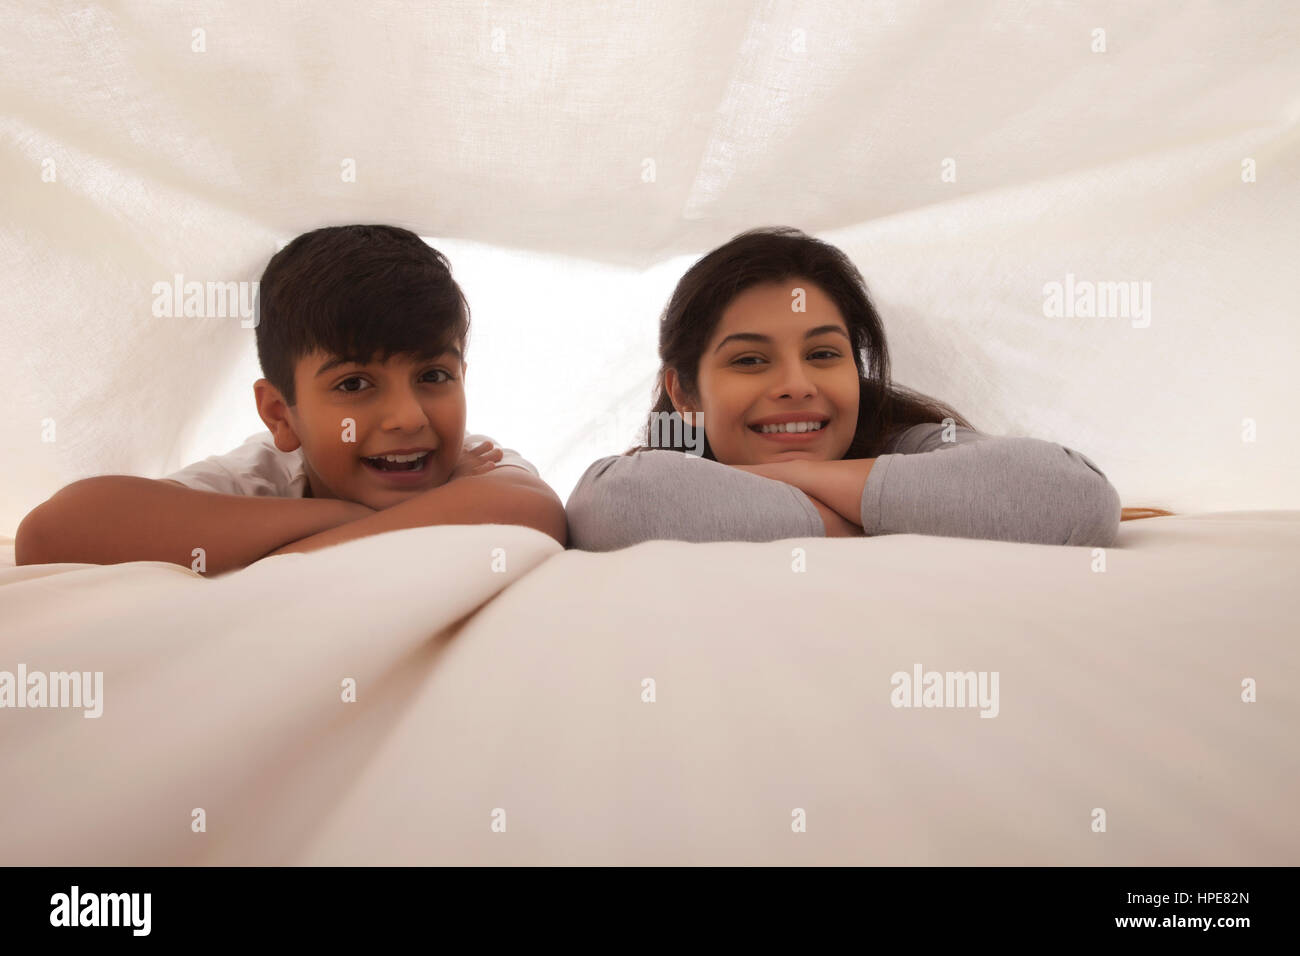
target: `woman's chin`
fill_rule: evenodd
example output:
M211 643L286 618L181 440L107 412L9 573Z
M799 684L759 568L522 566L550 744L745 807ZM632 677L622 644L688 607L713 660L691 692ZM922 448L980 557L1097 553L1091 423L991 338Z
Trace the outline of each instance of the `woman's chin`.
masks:
M782 450L768 451L763 461L769 463L794 460L827 460L827 456L823 453L811 449L799 448L792 448Z

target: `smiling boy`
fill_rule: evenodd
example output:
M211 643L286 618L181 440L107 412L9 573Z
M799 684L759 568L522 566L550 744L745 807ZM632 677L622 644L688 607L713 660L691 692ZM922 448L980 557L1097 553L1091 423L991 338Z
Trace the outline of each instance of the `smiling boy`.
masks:
M29 514L19 527L15 545L17 564L159 560L193 566L195 549L201 548L207 573L236 569L268 555L310 550L385 531L435 524L520 524L567 542L563 504L530 463L481 435L467 435L464 385L470 310L443 257L413 233L396 227L355 225L318 229L295 238L270 260L261 280L257 346L264 377L253 385L257 409L268 430L227 454L195 463L161 480L105 475L72 483Z

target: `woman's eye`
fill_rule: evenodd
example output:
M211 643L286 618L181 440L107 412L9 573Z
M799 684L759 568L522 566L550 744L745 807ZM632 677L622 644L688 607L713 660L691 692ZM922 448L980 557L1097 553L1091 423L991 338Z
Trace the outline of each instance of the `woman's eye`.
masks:
M356 392L364 389L361 388L352 388L344 387L351 383L365 383L365 380L357 376L353 376L343 380L336 387L336 389L344 392Z
M819 349L809 355L809 359L834 359L839 357L839 353L831 349ZM737 358L732 364L743 365L741 366L752 367L754 363L764 361L761 357L749 355Z

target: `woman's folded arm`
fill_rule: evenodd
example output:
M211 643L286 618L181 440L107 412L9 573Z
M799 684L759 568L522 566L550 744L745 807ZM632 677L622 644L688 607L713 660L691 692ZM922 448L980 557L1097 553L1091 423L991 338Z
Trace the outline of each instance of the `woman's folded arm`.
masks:
M591 551L610 551L656 538L697 542L726 541L766 541L827 535L822 515L809 496L795 487L687 453L667 450L651 450L600 459L588 467L566 504L571 547Z
M914 533L1023 542L1108 547L1117 536L1121 513L1120 496L1101 470L1083 454L1056 443L1028 437L995 437L958 427L946 442L944 425L936 424L911 427L894 446L895 452L877 457L864 486L859 509L864 534Z
M988 436L967 428L922 423L899 434L875 459L799 460L735 466L738 470L788 483L858 524L866 536L907 533L1032 543L1108 546L1115 540L1121 515L1119 496L1099 468L1084 455L1058 444L1033 438Z
M1115 542L1121 514L1119 495L1098 467L1079 451L1035 438L990 436L965 428L923 423L904 431L878 458L825 461L801 460L735 467L673 451L653 450L598 460L584 474L567 505L571 545L588 551L614 550L652 539L696 541L763 541L827 535L827 511L844 516L844 527L835 533L874 535L909 533L1048 544L1108 546Z

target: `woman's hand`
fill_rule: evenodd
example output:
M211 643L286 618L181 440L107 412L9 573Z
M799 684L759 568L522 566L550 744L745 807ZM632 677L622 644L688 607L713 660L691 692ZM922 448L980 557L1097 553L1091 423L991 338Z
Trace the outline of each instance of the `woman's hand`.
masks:
M489 441L485 441L475 446L462 448L461 457L446 481L450 482L462 478L484 474L494 469L503 456L502 450Z
M864 536L864 530L859 524L846 518L816 498L809 495L809 499L816 508L821 516L825 530L826 537L847 537Z
M855 459L828 461L797 459L751 465L735 465L729 466L767 478L784 482L800 489L816 503L824 506L855 526L861 535L860 513L863 491L875 459ZM833 521L826 524L828 535L832 534Z
M803 460L793 460L783 462L765 463L750 465L734 465L728 466L774 480L781 481L802 489L801 482L806 480L809 476L804 466L816 463Z

